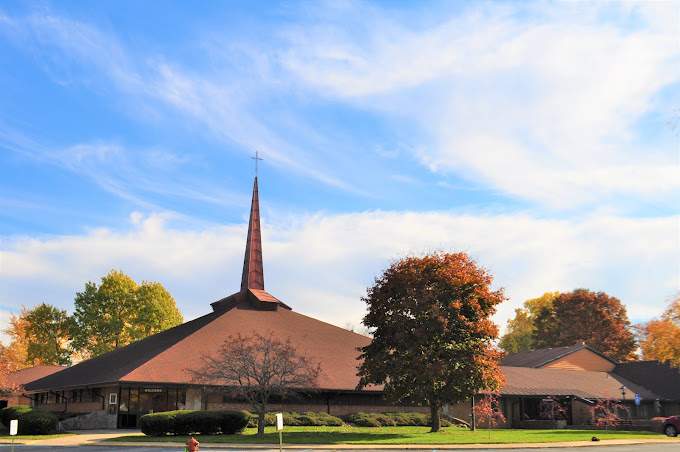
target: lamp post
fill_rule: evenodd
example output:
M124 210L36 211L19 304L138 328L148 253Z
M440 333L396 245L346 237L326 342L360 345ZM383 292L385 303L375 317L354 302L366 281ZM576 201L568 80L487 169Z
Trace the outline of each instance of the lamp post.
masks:
M622 396L622 404L624 412L624 417L627 418L627 411L625 408L625 400L626 392L627 388L625 386L621 386L620 389Z

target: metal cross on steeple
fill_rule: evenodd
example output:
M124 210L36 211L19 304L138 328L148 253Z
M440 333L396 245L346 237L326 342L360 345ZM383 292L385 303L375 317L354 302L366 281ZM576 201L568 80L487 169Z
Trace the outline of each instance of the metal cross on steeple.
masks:
M255 156L250 158L255 160L255 175L257 178L258 168L258 160L261 161L264 159L260 158L259 159L258 151L256 151Z

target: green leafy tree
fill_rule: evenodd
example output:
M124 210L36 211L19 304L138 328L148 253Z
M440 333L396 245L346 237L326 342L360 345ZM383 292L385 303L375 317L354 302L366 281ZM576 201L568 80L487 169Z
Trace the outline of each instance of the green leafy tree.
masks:
M496 390L502 385L503 379L498 362L501 353L493 347L492 340L498 337L498 327L489 319L504 298L502 289L491 291L492 276L482 269L465 253L450 254L436 253L422 257L411 257L395 262L369 287L365 299L369 310L362 323L373 331L373 339L370 345L362 348L359 389L371 385L383 385L386 396L394 402L409 400L416 403L427 403L430 407L433 433L440 430L440 409L445 404L454 404L468 399L480 389Z
M70 351L68 345L69 334L72 327L72 321L67 314L67 310L62 310L48 304L42 303L26 313L25 317L26 323L25 331L28 345L27 350L27 362L32 365L40 364L47 365L71 365Z
M75 311L73 316L74 326L72 330L72 347L76 350L80 350L85 358L94 357L126 345L182 323L183 319L172 297L159 283L143 282L141 286L121 271L111 270L108 275L103 277L99 286L91 281L85 284L85 291L77 293L75 300Z
M534 322L540 311L545 308L552 309L552 304L555 298L559 296L559 292L552 293L548 292L540 297L528 300L524 302L524 307L515 310L515 319L509 319L505 334L501 338L499 345L501 349L507 352L516 352L535 348L534 342L532 336L535 329Z
M589 345L602 352L621 361L635 360L636 344L631 326L627 316L627 311L618 299L601 292L595 292L585 289L577 289L569 293L561 294L553 301L552 308L543 308L534 321L535 330L532 337L536 346L540 348L572 345L579 341L584 341Z

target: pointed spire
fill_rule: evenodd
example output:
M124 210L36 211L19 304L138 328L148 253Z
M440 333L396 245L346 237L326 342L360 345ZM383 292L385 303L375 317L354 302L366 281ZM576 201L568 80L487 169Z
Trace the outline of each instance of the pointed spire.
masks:
M250 289L264 290L264 277L263 272L262 249L259 207L258 184L256 175L254 184L246 247L241 286L241 292Z

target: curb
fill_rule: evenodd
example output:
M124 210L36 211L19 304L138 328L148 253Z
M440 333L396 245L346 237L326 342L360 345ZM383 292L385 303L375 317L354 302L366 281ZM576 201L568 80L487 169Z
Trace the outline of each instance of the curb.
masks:
M657 438L659 439L611 440L602 440L597 442L589 441L580 441L541 443L487 444L489 443L469 444L403 444L381 445L344 444L295 444L283 445L283 450L397 450L426 450L430 451L437 450L464 450L487 449L505 450L528 449L559 448L588 447L596 447L620 445L641 445L671 443L680 443L680 438ZM202 443L200 448L205 449L236 450L267 450L278 449L278 444L222 444L214 443L206 444ZM183 448L185 443L141 443L105 442L101 441L86 445L110 447L134 447Z

